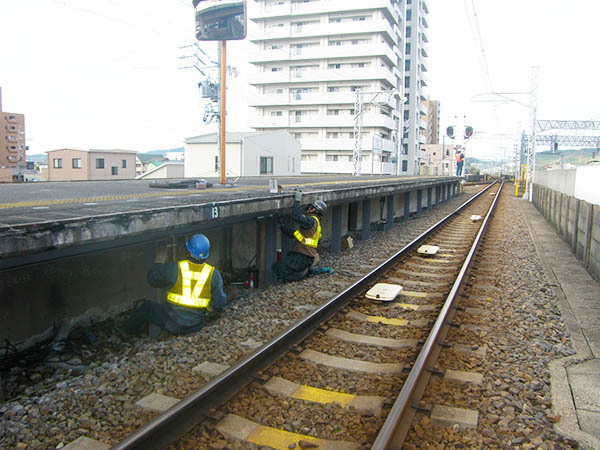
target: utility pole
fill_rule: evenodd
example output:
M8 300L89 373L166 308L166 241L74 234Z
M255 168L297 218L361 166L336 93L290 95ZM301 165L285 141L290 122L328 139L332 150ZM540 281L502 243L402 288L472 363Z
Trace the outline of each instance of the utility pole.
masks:
M220 150L220 184L225 185L227 181L226 176L226 74L227 70L226 57L226 41L220 41L220 50L219 59L221 76L220 77L220 106L219 110L220 124L219 140Z
M526 194L530 203L533 199L533 189L535 174L536 157L535 152L536 131L537 125L537 99L539 76L539 66L532 66L532 73L530 101L530 114L531 126L528 146L527 147L527 175Z

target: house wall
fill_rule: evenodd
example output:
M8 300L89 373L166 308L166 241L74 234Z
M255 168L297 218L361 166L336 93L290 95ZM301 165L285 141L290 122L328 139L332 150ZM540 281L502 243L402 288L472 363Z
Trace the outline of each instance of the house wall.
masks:
M212 143L190 144L185 144L184 171L185 178L208 177L220 177L220 168L216 168L215 162L215 158L219 156L220 150L217 142ZM241 154L241 143L234 142L226 144L226 176L240 176Z
M301 148L300 143L287 132L283 131L274 132L250 136L243 139L244 152L243 161L243 176L277 176L300 175L301 153ZM273 157L273 174L260 174L260 157Z
M90 180L102 180L125 179L134 179L136 175L136 158L135 153L119 153L97 152L88 152L88 163L89 167L88 178ZM103 158L104 160L104 168L100 169L96 169L96 159ZM111 170L112 167L117 167L118 175L112 175ZM126 167L122 168L122 160L126 160Z
M62 150L52 151L48 152L48 181L66 181L87 180L89 167L88 156L87 152L79 150L70 150L66 149ZM73 160L78 158L81 159L81 168L73 168ZM62 168L54 168L54 161L60 159L62 163Z

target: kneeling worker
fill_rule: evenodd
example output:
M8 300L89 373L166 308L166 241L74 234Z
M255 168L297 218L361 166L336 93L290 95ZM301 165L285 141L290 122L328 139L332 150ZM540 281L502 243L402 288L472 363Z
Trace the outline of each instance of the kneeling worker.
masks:
M327 210L327 206L325 202L321 201L316 201L307 207L306 214L301 211L300 204L302 197L302 193L298 188L295 192L294 202L292 212L292 220L299 224L299 229L295 230L286 227L282 217L278 219L281 231L286 235L294 240L293 248L281 261L274 264L273 269L278 279L282 281L297 281L302 279L307 275L308 269L319 261L319 256L317 251L318 243L321 237L321 226L320 221Z
M186 246L190 258L181 261L164 263L165 257L159 253L147 275L148 283L153 287L167 289L166 298L160 302L146 300L119 328L129 334L137 333L142 325L147 322L151 322L171 333L182 334L198 331L205 325L208 318L221 312L230 298L225 294L222 277L219 271L205 262L210 252L210 242L204 234L196 234L187 241Z

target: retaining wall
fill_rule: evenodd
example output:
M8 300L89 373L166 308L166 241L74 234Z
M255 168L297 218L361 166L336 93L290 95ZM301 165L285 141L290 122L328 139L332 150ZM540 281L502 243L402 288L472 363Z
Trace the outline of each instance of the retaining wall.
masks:
M553 227L562 239L567 242L577 257L595 279L600 281L600 206L589 203L585 201L541 185L534 184L533 201L536 207L540 212Z

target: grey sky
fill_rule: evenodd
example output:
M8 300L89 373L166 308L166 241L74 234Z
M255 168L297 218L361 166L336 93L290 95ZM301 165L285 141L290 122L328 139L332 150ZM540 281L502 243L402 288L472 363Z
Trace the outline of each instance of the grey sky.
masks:
M26 114L26 129L31 154L62 146L133 149L143 151L181 146L184 138L216 129L216 125L206 126L202 123L204 107L196 86L201 76L194 70L180 70L187 62L177 58L187 53L178 47L193 42L193 8L188 0L0 0L0 85L2 89L4 110ZM481 54L473 12L474 3L493 90L506 92L529 91L531 65L540 65L538 117L558 119L597 119L600 91L596 85L598 62L592 49L599 43L594 31L600 12L598 0L501 0L429 0L429 93L432 99L441 99L442 127L465 115L478 134L467 150L473 156L498 156L512 141L498 139L497 134L516 134L518 122L527 127L528 109L512 104L471 103L473 97L490 89L480 62ZM252 69L244 60L257 51L247 42L229 42L229 63L237 66L242 74L231 81L228 91L228 130L245 130L250 110L244 107L252 90L244 80ZM202 48L216 56L216 43L204 43ZM514 97L528 103L526 96Z

